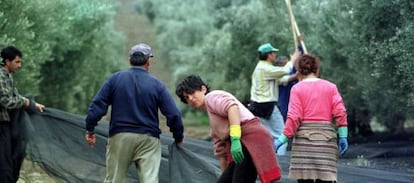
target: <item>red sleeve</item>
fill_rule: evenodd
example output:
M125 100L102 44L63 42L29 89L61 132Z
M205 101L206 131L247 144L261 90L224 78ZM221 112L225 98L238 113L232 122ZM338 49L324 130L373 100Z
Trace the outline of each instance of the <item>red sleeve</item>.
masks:
M296 89L296 87L292 87L290 98L289 102L288 111L286 122L283 134L289 138L293 137L303 118L303 110L299 94L299 90Z
M343 126L347 126L347 115L345 106L342 98L336 86L333 92L333 98L332 96L333 101L332 105L333 109L332 110L332 116L335 118L336 124L339 127Z

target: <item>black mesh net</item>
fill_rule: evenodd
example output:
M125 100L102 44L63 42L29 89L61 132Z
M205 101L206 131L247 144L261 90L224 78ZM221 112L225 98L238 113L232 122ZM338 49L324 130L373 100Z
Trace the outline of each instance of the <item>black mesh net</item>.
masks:
M96 129L97 141L95 148L89 148L84 139L84 116L76 115L48 107L43 113L36 113L16 112L15 119L13 137L17 139L19 143L14 144L16 149L24 149L24 145L28 144L26 150L28 159L38 164L49 174L57 178L56 182L85 183L103 182L105 175L105 146L108 135L108 122L100 122ZM350 144L350 148L345 156L340 158L338 169L338 180L342 183L367 182L408 183L414 182L414 167L412 163L414 151L414 139L411 133L394 138L382 136L361 144L356 143ZM218 161L213 155L211 142L197 139L185 138L183 149L175 146L171 136L162 135L162 159L160 173L160 183L215 183L220 173ZM290 161L288 156L280 156L279 161L282 171L282 179L278 182L287 183L297 182L287 178L288 169ZM382 164L377 163L390 158L396 158L405 160L404 168L387 162ZM131 165L126 182L139 182L135 168ZM368 166L357 164L359 160L369 162Z
M105 146L108 135L108 122L100 122L96 128L97 142L94 148L90 148L86 143L84 139L84 117L68 113L48 107L43 113L35 113L20 120L27 129L28 134L27 157L32 161L36 162L44 169L62 182L86 182L91 183L98 182L102 182L105 176ZM210 142L196 139L185 139L184 148L179 148L175 145L171 136L161 135L162 147L162 159L160 173L160 182L215 182L220 173L217 161L213 156ZM139 182L135 168L131 165L126 182Z

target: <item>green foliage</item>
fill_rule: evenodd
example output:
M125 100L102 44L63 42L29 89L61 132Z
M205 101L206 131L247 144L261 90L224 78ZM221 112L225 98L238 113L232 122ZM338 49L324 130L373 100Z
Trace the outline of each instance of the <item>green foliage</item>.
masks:
M290 46L287 42L291 40L288 34L284 34L281 32L289 32L288 26L278 26L281 25L287 25L287 16L285 10L279 11L269 7L261 1L183 1L174 0L166 2L160 0L146 1L139 2L143 5L139 9L157 15L153 18L158 34L158 42L162 52L172 62L171 67L174 72L173 80L176 81L186 75L193 74L198 74L204 78L215 89L222 89L230 91L239 98L244 99L248 98L249 94L250 76L253 70L257 60L256 50L259 45L266 42L270 42L277 46L280 50L286 50ZM287 50L280 53L287 55ZM267 22L275 20L271 25ZM148 5L149 2L158 6ZM152 10L147 8L152 6Z
M29 93L29 92L36 96L38 94L39 82L41 78L40 72L35 72L40 69L40 65L47 59L50 52L47 44L44 43L38 36L38 34L34 28L36 23L31 20L32 11L30 7L26 5L32 1L24 0L16 0L14 1L0 1L1 8L0 13L0 45L2 48L8 45L13 45L19 48L23 53L23 68L14 76L16 84L22 94Z
M209 125L209 121L208 117L206 113L199 110L196 110L192 108L188 110L191 110L187 112L186 111L185 119L187 119L186 124L187 125L194 125L207 126ZM184 109L186 109L190 108L189 106L184 107Z
M75 0L58 0L52 1L30 0L16 0L12 1L1 1L2 10L0 12L2 18L1 27L2 36L0 42L6 45L12 44L20 48L24 53L24 67L16 75L16 81L21 93L33 93L38 101L48 106L57 108L74 113L84 114L90 101L108 75L119 68L118 60L125 60L119 58L122 52L122 36L114 30L113 19L115 13L112 0L93 0L89 1Z
M347 106L350 124L356 125L367 124L373 116L392 130L397 116L409 116L414 113L413 54L414 2L409 0L380 0L360 1L326 0L312 1L298 0L292 2L292 7L297 23L305 37L305 42L309 52L316 54L321 57L322 68L321 76L337 84ZM273 1L269 0L253 1L244 0L230 1L192 1L172 0L167 2L159 0L145 1L152 4L150 11L158 32L158 41L162 48L164 53L171 61L171 68L175 71L172 79L176 81L188 74L199 74L208 82L213 89L223 89L229 91L242 100L248 98L250 85L250 75L256 63L256 49L261 43L269 42L281 50L279 55L287 55L292 51L293 45L289 21L284 1Z
M398 118L413 117L414 111L414 62L413 58L414 42L414 0L373 0L365 1L321 0L317 1L295 0L292 6L297 23L305 37L305 41L308 51L321 57L322 65L321 77L336 83L345 101L348 111L350 124L367 123L374 117L392 131ZM15 45L24 52L24 68L14 75L20 93L33 93L39 101L47 105L76 113L85 113L88 104L107 76L121 67L117 61L124 60L122 43L123 37L114 30L113 19L115 12L112 0L56 0L52 1L28 0L18 0L8 1L0 0L0 46ZM227 90L241 100L249 98L250 84L250 77L257 61L256 49L259 45L268 42L280 49L279 55L289 55L293 49L292 36L285 1L259 0L213 0L209 1L173 0L168 1L156 0L140 0L135 7L137 11L148 16L156 28L159 52L164 58L168 58L169 68L173 71L171 79L173 84L188 74L197 74L204 78L211 88ZM184 113L193 113L193 111L183 108Z
M408 116L413 113L412 92L414 90L412 82L413 77L411 68L413 61L413 32L413 25L412 21L414 17L413 13L414 1L395 0L393 1L373 1L369 3L360 3L355 10L355 18L359 19L360 23L354 30L364 32L358 41L362 44L361 48L365 48L360 53L360 57L365 56L362 60L361 66L366 69L366 74L360 76L365 78L363 83L365 87L363 90L363 96L369 103L369 109L373 115L377 117L378 121L387 126L389 130L394 130L398 122L400 116ZM367 8L371 9L370 13L363 13Z
M322 42L318 55L323 55L323 76L332 80L337 83L341 90L348 109L350 123L369 123L370 117L375 117L390 130L394 130L398 120L399 116L408 116L413 111L412 102L412 94L413 88L411 82L413 78L409 67L413 64L412 47L413 40L412 35L413 2L407 1L350 1L346 3L339 1L330 1L326 6L322 3L318 6L326 13L321 20L326 20L321 25L316 22L314 27L323 30L328 30L326 35L317 34L311 36L319 38Z

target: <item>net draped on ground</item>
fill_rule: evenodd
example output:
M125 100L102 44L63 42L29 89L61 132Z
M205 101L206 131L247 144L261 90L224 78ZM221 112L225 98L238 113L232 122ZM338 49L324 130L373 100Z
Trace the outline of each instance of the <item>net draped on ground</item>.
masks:
M31 114L20 123L26 127L27 135L27 157L32 161L37 163L46 171L64 182L87 182L89 183L102 182L105 176L105 146L108 135L108 122L100 121L96 129L97 141L95 147L91 148L87 145L84 136L85 132L84 123L84 116L75 115L52 108L48 108L42 113ZM175 145L172 136L161 135L162 149L162 157L160 173L160 182L198 182L200 183L215 182L220 174L219 166L217 161L214 157L211 148L211 142L194 139L185 139L185 143L183 148L179 148ZM139 182L135 168L132 164L128 173L127 182Z
M90 148L86 143L84 137L85 131L84 124L85 116L77 115L51 108L47 108L43 113L32 113L20 112L15 126L20 127L14 132L15 136L27 144L27 158L39 165L48 173L60 180L56 182L83 182L88 183L103 182L105 175L105 146L108 135L108 122L103 121L99 122L95 130L97 137L97 142L94 148ZM162 150L162 158L159 177L161 183L215 183L220 173L218 160L214 157L211 142L203 140L184 138L184 148L179 148L175 145L171 136L161 134ZM414 182L414 173L392 169L382 169L378 167L360 167L342 163L361 155L371 161L393 157L414 159L414 139L413 135L400 136L396 139L389 141L382 135L381 144L375 143L351 144L347 154L339 159L340 163L338 167L338 181L342 183L367 182L410 183ZM286 179L290 160L288 156L283 156L278 158L282 171L282 179L278 182L285 183L293 183L297 181ZM139 182L135 168L131 165L126 182Z

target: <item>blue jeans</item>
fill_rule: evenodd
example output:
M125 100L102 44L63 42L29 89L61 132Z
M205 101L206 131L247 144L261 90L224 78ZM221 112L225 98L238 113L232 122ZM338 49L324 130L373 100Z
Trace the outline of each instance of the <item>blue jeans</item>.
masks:
M277 105L275 105L272 113L269 119L261 118L260 119L261 123L269 130L275 142L283 132L284 126L284 121L280 111ZM277 152L277 155L286 155L287 143L286 143L280 147Z

